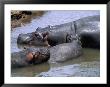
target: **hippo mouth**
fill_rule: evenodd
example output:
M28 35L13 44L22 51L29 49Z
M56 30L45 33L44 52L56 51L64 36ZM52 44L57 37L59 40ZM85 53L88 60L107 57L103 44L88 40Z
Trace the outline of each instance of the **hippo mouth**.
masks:
M29 64L33 64L33 65L41 63L47 61L49 58L48 59L49 55L48 55L44 53L44 55L42 52L36 51L38 52L30 52L26 55L26 59Z
M34 64L37 59L38 61L39 55L40 55L42 54L38 51L39 52L30 52L26 55L26 59L29 63Z

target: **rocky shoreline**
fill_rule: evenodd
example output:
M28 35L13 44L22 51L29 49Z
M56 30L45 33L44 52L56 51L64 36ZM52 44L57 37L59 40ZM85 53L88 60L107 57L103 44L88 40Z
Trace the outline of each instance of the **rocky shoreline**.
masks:
M33 19L37 17L40 17L46 12L42 11L24 11L12 10L11 13L11 30L17 27L23 26L28 23Z

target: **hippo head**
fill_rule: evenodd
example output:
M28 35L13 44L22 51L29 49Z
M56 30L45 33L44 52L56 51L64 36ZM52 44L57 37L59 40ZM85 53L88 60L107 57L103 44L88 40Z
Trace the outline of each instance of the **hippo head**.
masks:
M31 33L23 34L19 34L17 41L18 44L28 44L28 45L32 42L36 41L40 41L43 40L43 36L39 33L33 32Z
M18 45L22 45L26 44L27 45L40 46L48 46L47 37L46 39L47 33L42 33L35 31L35 32L24 34L20 34L18 37L17 41Z
M19 34L18 38L17 39L17 43L20 44L29 44L30 40L31 42L33 38L32 39L32 34L30 33L26 34Z
M35 52L30 52L26 55L26 59L28 63L32 64L36 64L41 63L44 61L46 61L50 58L48 57L44 54L40 53L42 52L37 51Z

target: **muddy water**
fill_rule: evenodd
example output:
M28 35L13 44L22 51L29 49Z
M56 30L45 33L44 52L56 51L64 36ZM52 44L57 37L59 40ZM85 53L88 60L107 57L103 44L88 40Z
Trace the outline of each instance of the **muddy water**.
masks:
M79 70L79 67L84 69L84 70L90 74L88 76L100 76L100 51L95 49L89 49L85 48L83 49L84 53L83 56L80 57L69 61L57 64L52 64L47 62L47 63L37 65L23 68L15 69L13 69L11 73L12 73L12 76L17 76L21 77L24 76L28 77L32 76L36 76L43 72L44 72L52 71L50 70L58 67L62 67L60 68L65 69L65 67L62 66L67 66L66 68L69 67L67 68L72 67L69 65L73 65L77 64L79 66L77 67ZM25 26L15 28L11 33L11 52L18 52L23 49L19 49L16 43L18 35L21 33L26 33L30 32L35 31L37 27L46 27L48 25L56 25L72 21L76 20L83 17L94 15L98 15L101 13L98 11L49 11L40 18L33 19L30 23L25 25ZM83 75L80 71L79 74L77 74L71 75L71 73L66 73L69 74L70 74L70 76L86 76L88 75L85 73L83 73ZM95 70L99 70L95 72L98 74L94 75L94 74L96 74L91 72ZM88 68L89 69L92 69L93 70L88 72ZM54 73L55 75L55 72L57 77L57 73L55 71ZM78 69L74 70L77 71L77 70Z

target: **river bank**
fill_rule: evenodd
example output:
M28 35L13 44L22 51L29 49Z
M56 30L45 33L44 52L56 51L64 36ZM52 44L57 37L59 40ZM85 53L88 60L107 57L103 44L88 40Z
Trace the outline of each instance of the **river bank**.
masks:
M15 10L11 11L11 28L13 31L13 28L24 26L26 25L24 24L30 23L32 19L41 17L45 12L43 11L18 11Z

